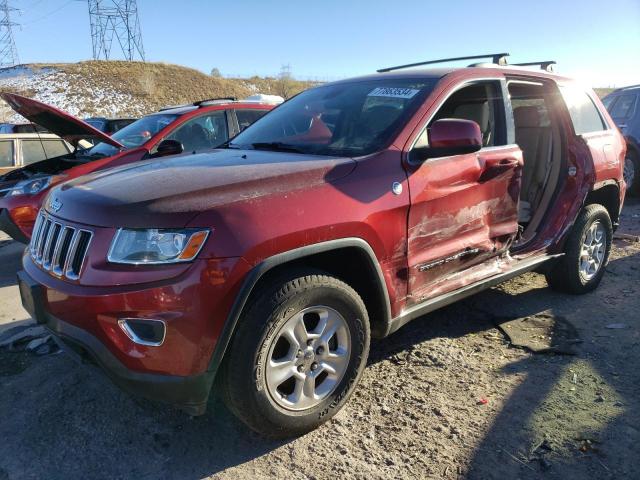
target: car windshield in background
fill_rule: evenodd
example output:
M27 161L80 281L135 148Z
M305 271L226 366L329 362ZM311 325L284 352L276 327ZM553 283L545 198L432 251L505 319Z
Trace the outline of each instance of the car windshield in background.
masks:
M106 122L101 120L85 119L84 121L93 127L103 132L106 126Z
M112 138L124 145L126 149L129 149L141 146L153 137L157 133L176 119L180 115L170 114L154 114L142 118L121 129L112 135ZM82 156L87 156L91 158L101 158L111 156L118 152L118 148L102 142L84 152Z
M431 91L438 79L389 79L327 85L306 91L288 101L243 131L229 144L229 148L259 149L295 152L320 155L357 156L366 155L384 148L392 139L394 134L399 130L417 109Z

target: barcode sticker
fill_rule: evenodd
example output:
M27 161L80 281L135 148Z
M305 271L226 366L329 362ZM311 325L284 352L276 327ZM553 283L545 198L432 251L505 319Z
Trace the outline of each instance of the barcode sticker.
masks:
M398 98L409 99L416 95L420 91L417 89L406 88L392 87L378 87L371 91L368 95L370 97L385 97Z

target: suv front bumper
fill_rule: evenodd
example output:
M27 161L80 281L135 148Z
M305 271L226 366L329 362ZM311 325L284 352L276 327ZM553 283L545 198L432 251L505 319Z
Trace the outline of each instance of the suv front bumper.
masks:
M33 263L27 253L24 258L24 270L18 273L18 282L23 305L32 317L49 330L68 353L85 360L93 361L122 389L136 395L173 404L193 415L204 413L216 370L207 368L228 312L225 304L233 298L233 282L224 282L225 276L218 268L229 271L238 259L208 260L197 261L181 276L171 280L125 289L119 286L101 287L86 287L61 280L43 271ZM167 323L166 341L160 346L148 346L137 344L118 326L120 317L161 318ZM208 277L217 273L214 286Z
M151 399L170 403L184 410L191 415L199 415L204 414L213 379L209 372L190 376L182 376L142 373L131 370L118 360L100 340L86 331L51 315L46 309L45 304L43 287L32 279L24 270L17 273L22 302L29 314L40 324L44 325L56 338L58 344L75 359L84 362L88 361L97 364L111 379L118 386L129 393Z

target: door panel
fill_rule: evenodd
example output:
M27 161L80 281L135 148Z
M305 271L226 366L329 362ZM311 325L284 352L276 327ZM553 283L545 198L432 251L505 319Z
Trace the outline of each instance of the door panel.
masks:
M444 277L487 260L504 252L518 233L518 203L523 162L522 153L517 145L482 149L479 153L428 160L409 174L411 201L408 225L409 303L417 303L448 290ZM437 290L432 289L437 282L439 286Z

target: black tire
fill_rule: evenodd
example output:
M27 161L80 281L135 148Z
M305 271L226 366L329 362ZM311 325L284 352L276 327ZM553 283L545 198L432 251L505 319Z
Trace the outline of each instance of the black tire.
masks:
M370 328L366 308L360 296L350 286L338 279L320 272L305 271L291 274L263 285L241 316L231 344L223 362L219 388L223 389L221 397L231 411L250 428L264 436L276 438L284 438L303 434L314 429L334 416L346 402L358 383L366 364L370 342ZM269 359L269 350L278 340L279 333L286 323L298 313L309 307L319 305L326 306L338 312L346 322L351 345L345 371L341 379L336 382L335 390L316 405L301 411L288 410L276 402L267 387L266 374L266 363Z
M565 245L565 254L545 275L549 285L553 290L574 294L583 294L592 291L599 285L605 272L611 248L613 234L612 223L607 210L600 204L591 204L582 209L578 216ZM604 229L604 256L599 268L592 278L585 278L580 269L581 255L581 249L589 228L596 222L600 222Z
M632 164L634 173L632 181L628 182L627 187L627 191L629 195L634 196L640 196L640 156L636 152L632 150L628 150L626 157L625 162L631 162Z

